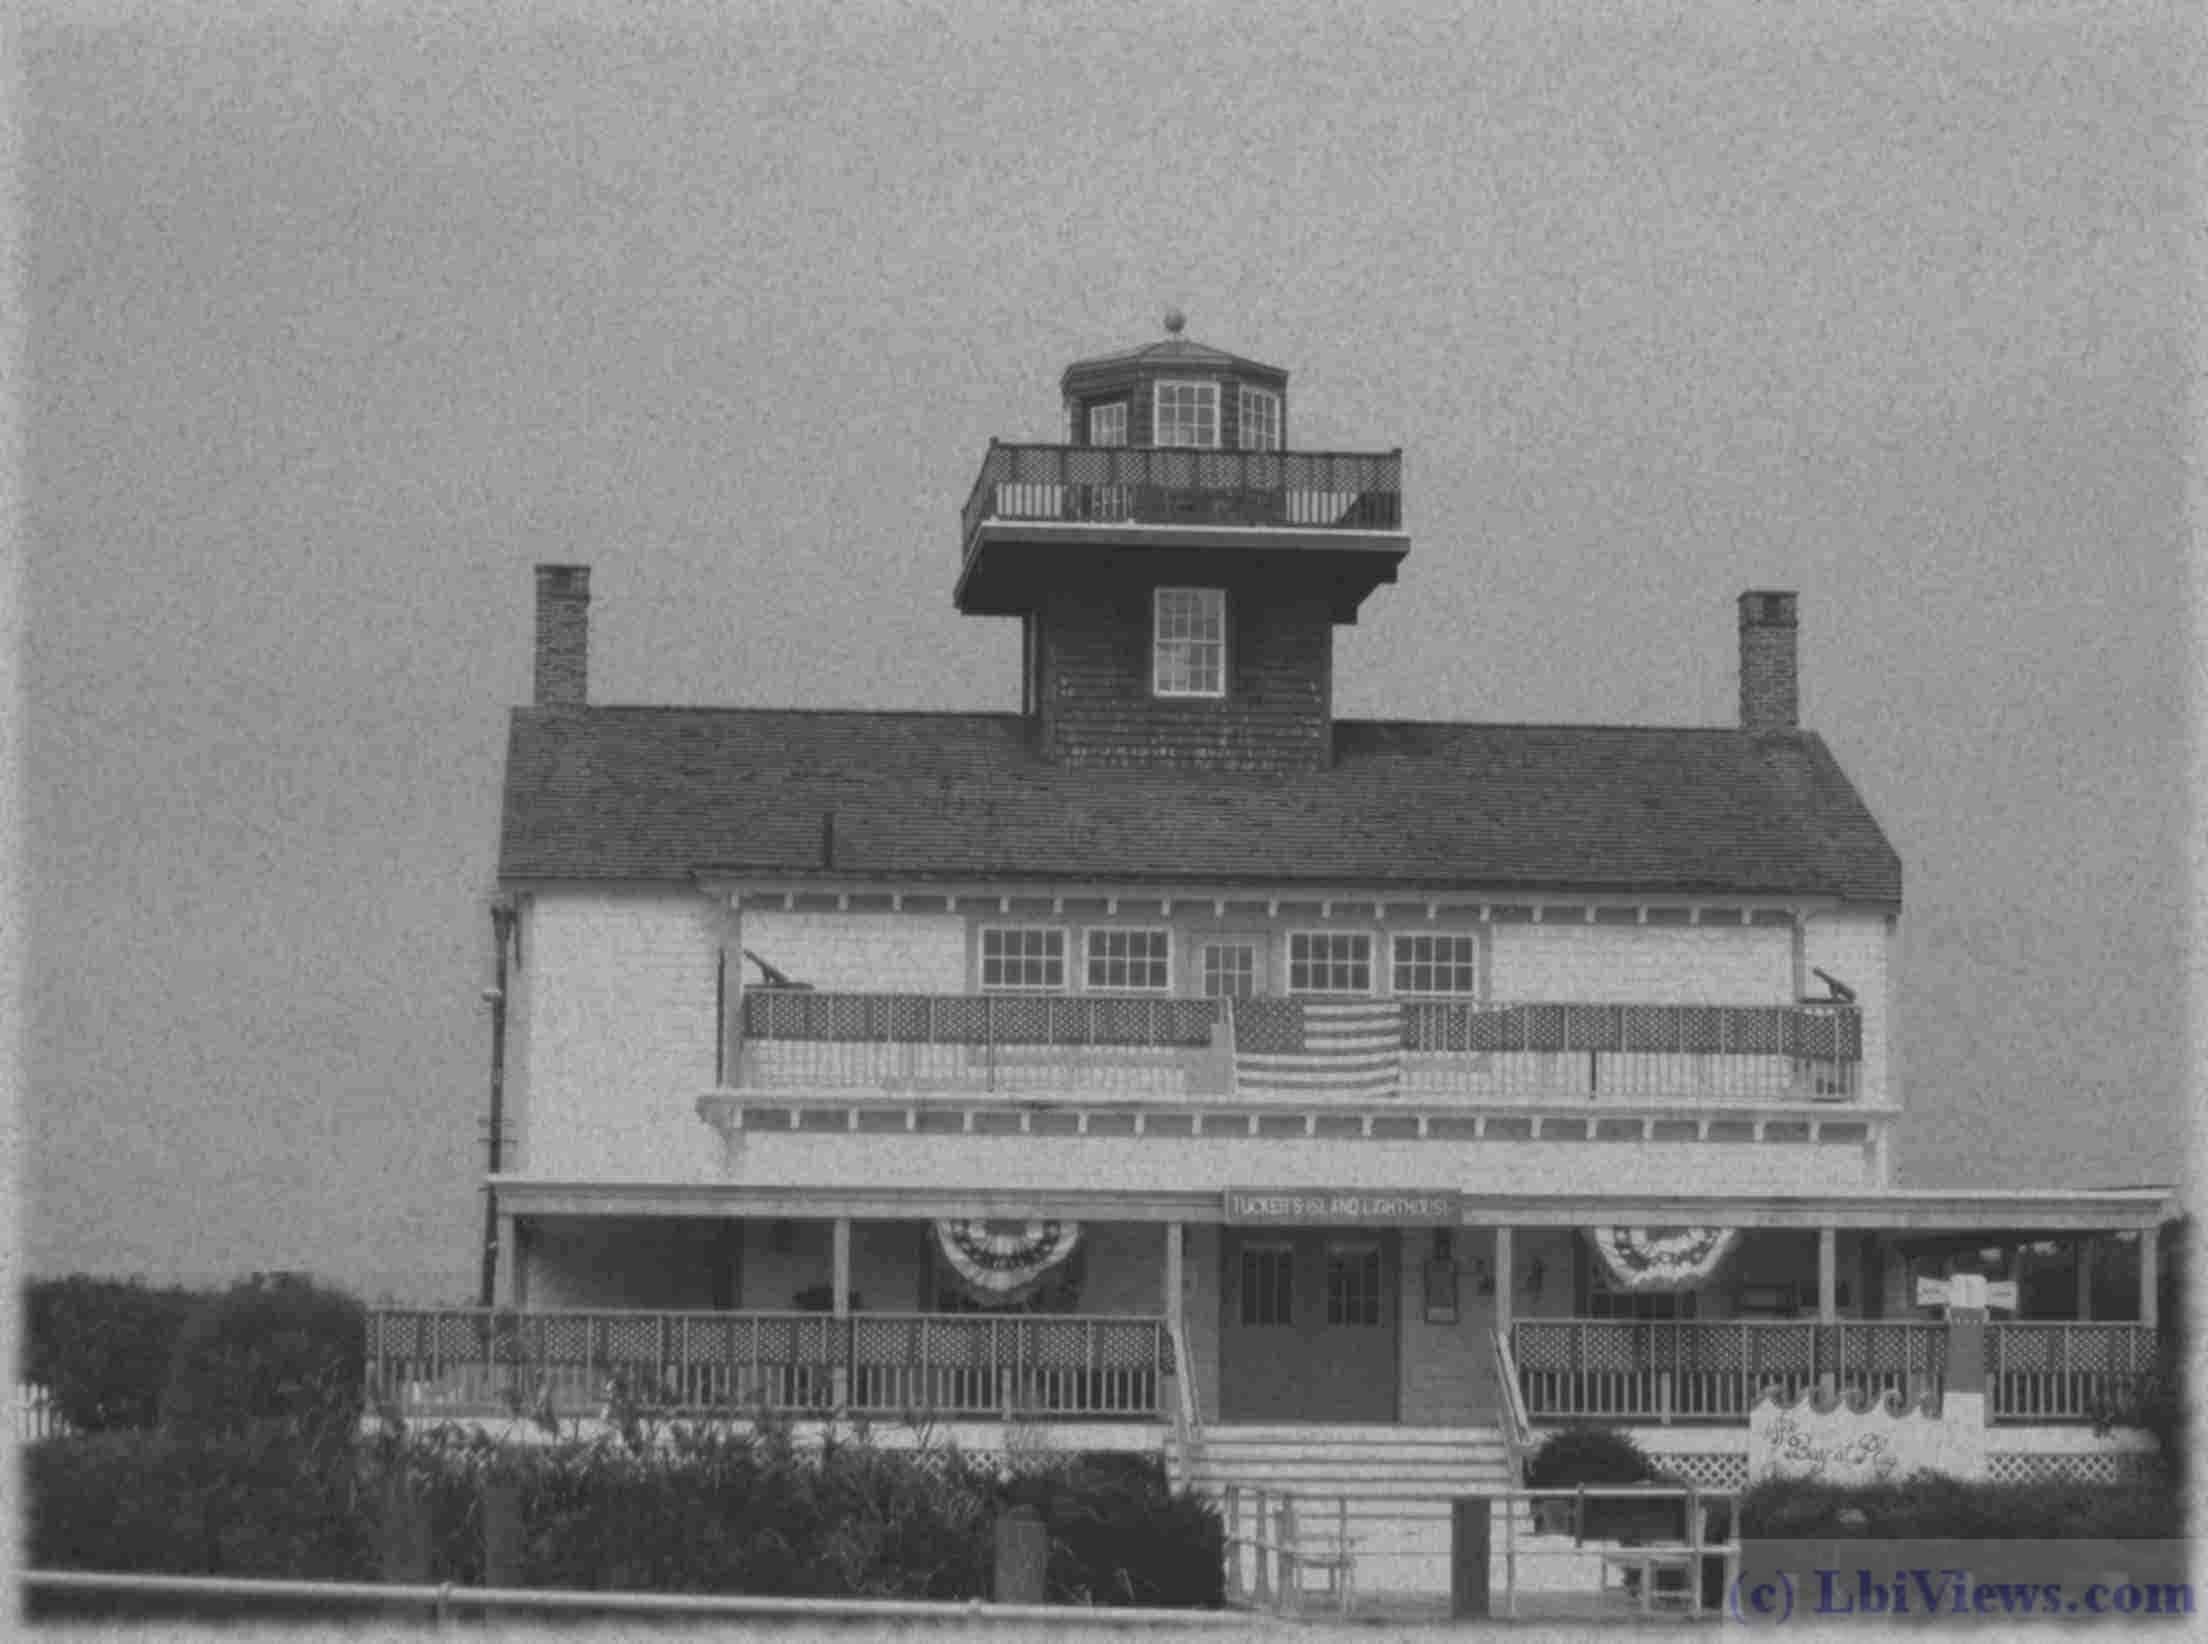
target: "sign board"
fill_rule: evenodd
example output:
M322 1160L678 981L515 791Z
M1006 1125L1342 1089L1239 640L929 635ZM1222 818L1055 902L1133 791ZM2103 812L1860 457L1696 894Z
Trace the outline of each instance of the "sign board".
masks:
M1458 1190L1296 1189L1227 1189L1224 1220L1231 1225L1324 1226L1458 1226L1463 1216L1463 1194Z
M2017 1307L2018 1287L2014 1280L1990 1281L1980 1274L1958 1274L1946 1279L1919 1277L1916 1288L1916 1306L1944 1306L1953 1309L1983 1311L1990 1308L2013 1312Z
M1778 1476L1846 1486L1898 1483L1918 1474L1935 1473L1962 1479L1982 1478L1985 1470L1984 1428L1951 1408L1932 1416L1919 1407L1901 1410L1899 1398L1856 1409L1844 1398L1823 1409L1814 1393L1787 1405L1768 1395L1750 1410L1749 1483Z

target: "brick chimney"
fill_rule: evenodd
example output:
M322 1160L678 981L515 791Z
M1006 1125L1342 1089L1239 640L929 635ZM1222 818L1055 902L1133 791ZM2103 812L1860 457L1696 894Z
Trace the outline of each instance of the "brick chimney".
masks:
M1799 726L1796 594L1792 592L1752 590L1739 596L1740 712L1742 729L1752 732L1792 731Z
M540 565L536 568L535 678L534 703L539 708L579 708L587 705L589 570L588 566Z

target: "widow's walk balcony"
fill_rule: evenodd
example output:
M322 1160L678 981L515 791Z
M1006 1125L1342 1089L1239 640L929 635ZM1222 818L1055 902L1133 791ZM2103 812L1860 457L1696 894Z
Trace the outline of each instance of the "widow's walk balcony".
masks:
M969 614L1013 615L1032 608L1040 592L1064 575L1066 550L1130 548L1207 556L1215 566L1221 553L1267 555L1268 572L1296 566L1335 594L1337 621L1350 621L1365 594L1391 580L1408 547L1403 526L1401 451L1359 453L1017 444L991 443L963 512L958 607Z

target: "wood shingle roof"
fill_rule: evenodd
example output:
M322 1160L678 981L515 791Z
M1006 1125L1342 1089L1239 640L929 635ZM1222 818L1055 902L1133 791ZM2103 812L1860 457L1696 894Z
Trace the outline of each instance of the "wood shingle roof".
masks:
M1835 897L1852 903L1899 906L1901 863L1860 797L1814 732L1754 735L1737 729L1337 722L1330 768L1293 777L1050 764L1035 756L1017 715L631 707L515 711L511 721L499 869L504 881L678 881L704 869L917 879L1308 883L1377 888Z

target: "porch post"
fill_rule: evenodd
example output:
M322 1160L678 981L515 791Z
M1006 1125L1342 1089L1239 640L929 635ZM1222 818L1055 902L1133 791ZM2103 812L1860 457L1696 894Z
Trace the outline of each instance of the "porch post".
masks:
M1829 1325L1837 1322L1837 1230L1833 1225L1818 1228L1818 1318L1820 1323Z
M526 1309L528 1292L526 1225L522 1217L502 1214L498 1219L499 1262L507 1305L517 1310Z
M2139 1321L2150 1329L2158 1328L2159 1288L2159 1270L2158 1227L2150 1226L2139 1230L2139 1280L2140 1284Z
M2081 1321L2091 1320L2092 1314L2092 1281L2096 1240L2092 1234L2078 1236L2074 1243L2076 1283L2075 1317Z
M1164 1262L1162 1310L1170 1327L1177 1336L1182 1323L1184 1270L1184 1223L1174 1221L1164 1224Z
M831 1307L841 1341L848 1341L851 1270L851 1219L845 1215L834 1218L832 1226L832 1266ZM839 1411L846 1406L849 1398L849 1366L847 1358L838 1353L832 1378L835 1406Z
M1515 1271L1513 1229L1506 1225L1493 1229L1493 1275L1495 1301L1494 1312L1495 1325L1506 1346L1511 1346L1511 1332L1513 1327L1514 1277Z

